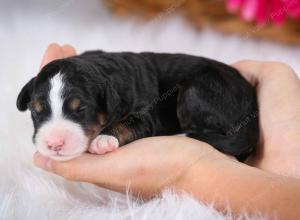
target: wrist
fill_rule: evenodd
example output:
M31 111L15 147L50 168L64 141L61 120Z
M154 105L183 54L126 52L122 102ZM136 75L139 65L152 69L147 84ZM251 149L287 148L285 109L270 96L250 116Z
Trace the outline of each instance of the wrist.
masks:
M238 197L243 194L238 192L239 189L243 187L243 183L239 185L235 185L233 180L238 177L235 175L228 175L228 171L232 171L235 163L239 166L239 162L228 161L228 160L220 162L221 161L205 161L201 160L189 169L184 177L177 183L174 190L183 193L187 193L193 196L193 197L206 204L212 205L218 210L225 213L228 207L231 210L233 214L237 214L243 209L245 208L243 203L241 203L242 199ZM238 191L235 192L235 188Z
M210 161L205 159L196 163L188 169L184 177L174 187L176 191L183 192L191 194L202 202L206 203L213 204L215 208L221 211L226 211L229 207L234 215L238 215L242 211L246 211L250 215L259 213L263 215L270 216L276 215L283 217L291 214L293 210L297 210L296 205L300 198L300 192L299 187L300 181L295 179L287 178L269 173L260 170L232 160ZM287 201L283 207L281 201Z
M228 181L225 170L232 171L234 167L245 166L244 164L240 163L233 157L224 154L212 148L211 146L207 145L207 148L202 149L198 147L200 149L201 149L198 153L194 153L189 159L189 163L186 167L185 172L180 175L174 183L173 187L175 191L184 192L191 194L197 198L204 202L213 202L219 199L214 195L217 195L217 190L220 189L220 184L224 184L224 181Z

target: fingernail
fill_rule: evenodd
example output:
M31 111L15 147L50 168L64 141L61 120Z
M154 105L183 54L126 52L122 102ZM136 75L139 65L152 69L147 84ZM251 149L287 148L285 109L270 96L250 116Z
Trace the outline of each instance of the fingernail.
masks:
M51 169L51 159L43 156L39 153L37 151L34 156L34 164L38 167L45 170L50 171Z

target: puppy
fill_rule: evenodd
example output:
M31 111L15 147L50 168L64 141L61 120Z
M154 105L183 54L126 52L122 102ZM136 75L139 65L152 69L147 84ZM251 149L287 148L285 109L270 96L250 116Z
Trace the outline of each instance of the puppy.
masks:
M104 154L133 141L144 137L184 133L188 136L208 143L220 151L235 156L241 160L245 158L255 149L258 139L258 131L257 104L255 90L234 68L216 61L206 58L182 54L150 53L132 53L128 52L112 53L100 51L90 51L80 55L53 61L43 67L39 74L28 82L22 89L17 98L17 107L21 112L30 109L34 127L33 141L40 153L53 159L62 161L71 159L86 151L97 154Z

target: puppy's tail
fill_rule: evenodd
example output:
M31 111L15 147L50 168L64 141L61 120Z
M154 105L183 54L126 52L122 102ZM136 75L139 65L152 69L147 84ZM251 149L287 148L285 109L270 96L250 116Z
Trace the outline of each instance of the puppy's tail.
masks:
M217 133L211 132L204 133L200 132L194 132L186 134L189 137L194 138L207 143L211 145L221 152L234 156L240 161L244 161L251 154L255 152L256 147L258 143L258 124L257 120L252 120L247 125L236 127L238 128L233 128L224 134Z

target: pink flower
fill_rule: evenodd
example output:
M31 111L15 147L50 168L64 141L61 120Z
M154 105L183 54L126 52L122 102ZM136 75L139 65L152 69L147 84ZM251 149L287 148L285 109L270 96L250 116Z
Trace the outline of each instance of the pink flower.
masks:
M231 13L239 13L242 19L246 21L254 21L260 26L266 25L267 23L271 23L277 25L283 24L287 17L291 17L300 21L300 0L226 0L226 6L227 10Z

